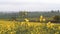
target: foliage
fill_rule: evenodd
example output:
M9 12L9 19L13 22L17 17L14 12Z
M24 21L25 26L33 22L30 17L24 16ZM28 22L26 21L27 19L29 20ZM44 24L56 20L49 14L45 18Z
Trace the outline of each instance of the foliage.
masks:
M60 16L58 15L56 15L52 18L56 21L59 21L60 20Z

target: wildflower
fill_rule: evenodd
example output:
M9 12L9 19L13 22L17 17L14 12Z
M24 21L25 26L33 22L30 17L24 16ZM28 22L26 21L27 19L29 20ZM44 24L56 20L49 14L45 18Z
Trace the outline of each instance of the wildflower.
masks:
M50 25L51 23L52 22L48 22L47 25Z
M10 26L11 25L7 25L8 29Z
M60 26L58 28L60 31Z
M46 19L43 19L44 22Z
M25 24L23 23L25 22L21 22L21 25Z
M46 20L41 14L40 19L41 22Z
M8 30L11 30L10 25L7 25Z
M43 16L41 14L40 18L40 21L43 21Z
M33 34L33 32L30 33Z
M27 22L29 22L29 20L27 19L24 20Z
M51 26L51 22L48 22L47 25L47 27L51 27L50 24Z
M40 17L41 18L43 18L42 14Z
M29 26L32 24L28 23L28 27Z
M16 31L11 31L13 32L9 32L12 34L16 34Z
M50 25L52 29L54 26L54 24L52 23Z
M0 33L1 34L1 30Z

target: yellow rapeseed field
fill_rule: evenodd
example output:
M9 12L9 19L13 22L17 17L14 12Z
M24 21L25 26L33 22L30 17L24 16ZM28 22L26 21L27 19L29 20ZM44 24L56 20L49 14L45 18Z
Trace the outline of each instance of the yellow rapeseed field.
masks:
M51 22L46 23L42 23L38 22L40 23L36 22L30 22L26 19L25 18L26 22L22 22L14 21L6 21L0 20L0 34L60 34L60 24L51 23Z

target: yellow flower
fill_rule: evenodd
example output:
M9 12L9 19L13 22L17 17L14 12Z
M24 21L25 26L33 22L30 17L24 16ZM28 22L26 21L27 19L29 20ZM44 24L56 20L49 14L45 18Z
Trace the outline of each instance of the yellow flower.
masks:
M28 26L31 26L30 22L29 24L28 22Z
M54 25L53 23L49 24L51 25L51 29L52 27L53 29Z
M60 31L60 26L58 28Z
M24 23L25 22L21 22L21 27Z
M10 26L11 25L7 25L8 29Z
M43 21L43 16L41 14L40 18L40 21Z
M48 22L47 25L50 25L51 23L52 22Z
M44 22L46 19L43 19Z
M42 14L40 17L41 18L43 18Z
M48 22L47 25L47 27L51 27L51 22Z
M29 22L29 20L27 19L24 20L27 22Z
M13 32L9 32L12 34L16 34L16 31L11 31Z

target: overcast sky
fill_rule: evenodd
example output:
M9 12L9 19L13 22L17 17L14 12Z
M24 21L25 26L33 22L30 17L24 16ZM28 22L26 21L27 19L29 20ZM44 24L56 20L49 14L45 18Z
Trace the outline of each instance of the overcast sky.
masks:
M0 11L45 11L56 10L60 10L60 0L0 0Z

